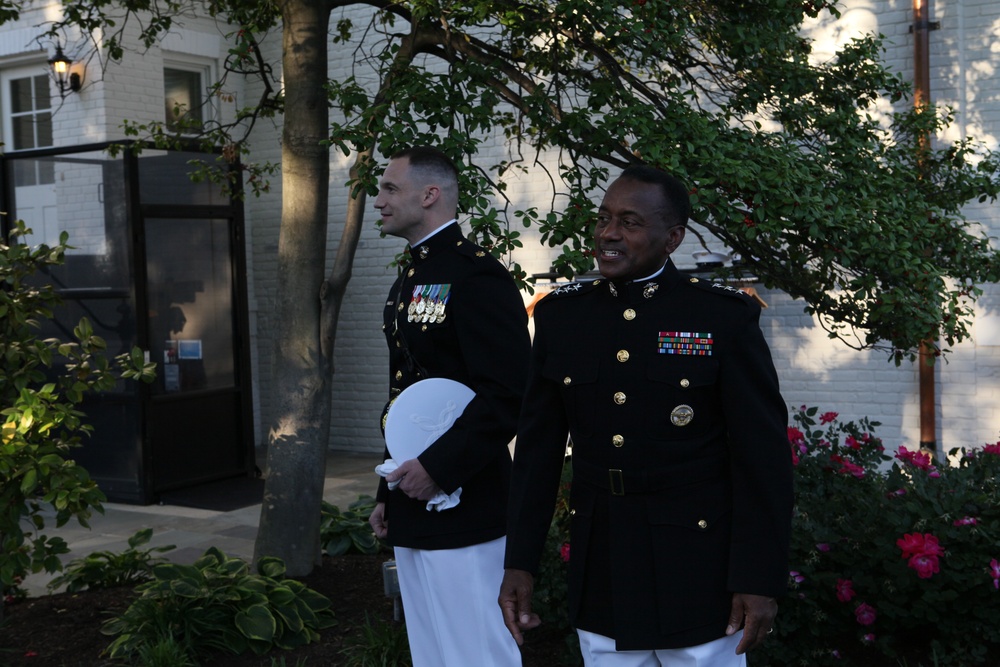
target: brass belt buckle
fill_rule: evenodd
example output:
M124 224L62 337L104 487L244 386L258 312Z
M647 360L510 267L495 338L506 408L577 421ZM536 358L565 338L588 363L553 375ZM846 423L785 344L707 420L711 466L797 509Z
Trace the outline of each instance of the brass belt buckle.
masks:
M610 490L612 495L621 496L625 495L623 478L621 469L609 469L609 474Z

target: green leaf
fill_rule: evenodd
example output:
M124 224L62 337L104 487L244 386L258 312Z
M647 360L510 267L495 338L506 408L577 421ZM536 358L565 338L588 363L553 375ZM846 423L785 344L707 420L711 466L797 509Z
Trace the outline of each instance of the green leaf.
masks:
M35 469L31 468L26 471L22 479L20 487L21 493L27 496L32 494L37 486L37 473Z
M249 639L269 642L273 640L277 625L274 617L265 605L255 605L236 613L235 624L242 634Z

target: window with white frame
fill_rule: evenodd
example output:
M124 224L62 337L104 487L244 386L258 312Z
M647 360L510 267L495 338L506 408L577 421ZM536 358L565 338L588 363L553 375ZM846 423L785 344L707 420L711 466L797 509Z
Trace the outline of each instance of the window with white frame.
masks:
M164 87L165 123L170 131L189 132L197 131L205 121L213 116L207 93L207 82L210 72L209 67L183 63L165 63L164 68Z
M3 148L5 152L28 150L53 146L52 96L47 68L43 64L38 66L7 69L0 72L0 103L3 119ZM38 162L30 161L17 165L14 176L16 186L28 186L50 184L54 181L53 163L49 162Z

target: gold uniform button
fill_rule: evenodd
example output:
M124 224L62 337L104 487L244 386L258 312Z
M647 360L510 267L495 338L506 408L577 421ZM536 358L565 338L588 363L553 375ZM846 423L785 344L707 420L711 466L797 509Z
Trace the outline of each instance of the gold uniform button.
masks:
M690 381L685 378L680 381L680 386L683 388L688 388L690 385Z
M401 371L397 371L395 374L395 378L397 381L402 379L403 375Z
M408 270L407 276L412 278L415 273L415 269L412 268Z
M397 311L401 313L404 308L404 304L402 303L400 303L397 308Z
M565 386L571 385L572 381L571 377L567 376L563 378L563 382Z
M625 319L630 321L636 318L636 310L629 308L624 311L623 316Z
M697 524L699 528L705 530L708 526L708 522L703 519L698 521L698 524Z
M628 361L630 356L628 351L623 349L618 351L616 357L618 361L623 363Z
M575 509L571 509L569 512L569 513L571 516L575 516L576 512L576 510Z
M698 283L699 281L699 279L695 277L693 277L688 280L692 283Z
M426 324L424 324L423 326L422 324L421 331L423 332L427 331L428 328Z
M624 436L617 434L612 437L612 444L616 447L622 447L624 443Z
M622 392L616 392L614 395L614 402L619 405L625 404L626 400L626 394Z

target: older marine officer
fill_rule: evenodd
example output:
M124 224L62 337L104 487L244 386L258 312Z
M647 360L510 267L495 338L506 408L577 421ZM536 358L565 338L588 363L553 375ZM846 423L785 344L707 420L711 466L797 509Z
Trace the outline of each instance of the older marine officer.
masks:
M512 477L505 570L499 601L510 633L521 643L523 631L541 623L531 609L531 592L553 507L568 434L572 442L573 475L569 573L569 610L587 666L631 665L745 666L745 652L761 644L770 629L787 582L792 495L791 461L786 438L787 412L766 342L759 327L760 306L740 290L679 273L668 257L684 238L690 207L686 187L670 175L649 167L629 167L608 188L595 223L594 244L602 279L564 286L538 303L529 382L521 412Z

